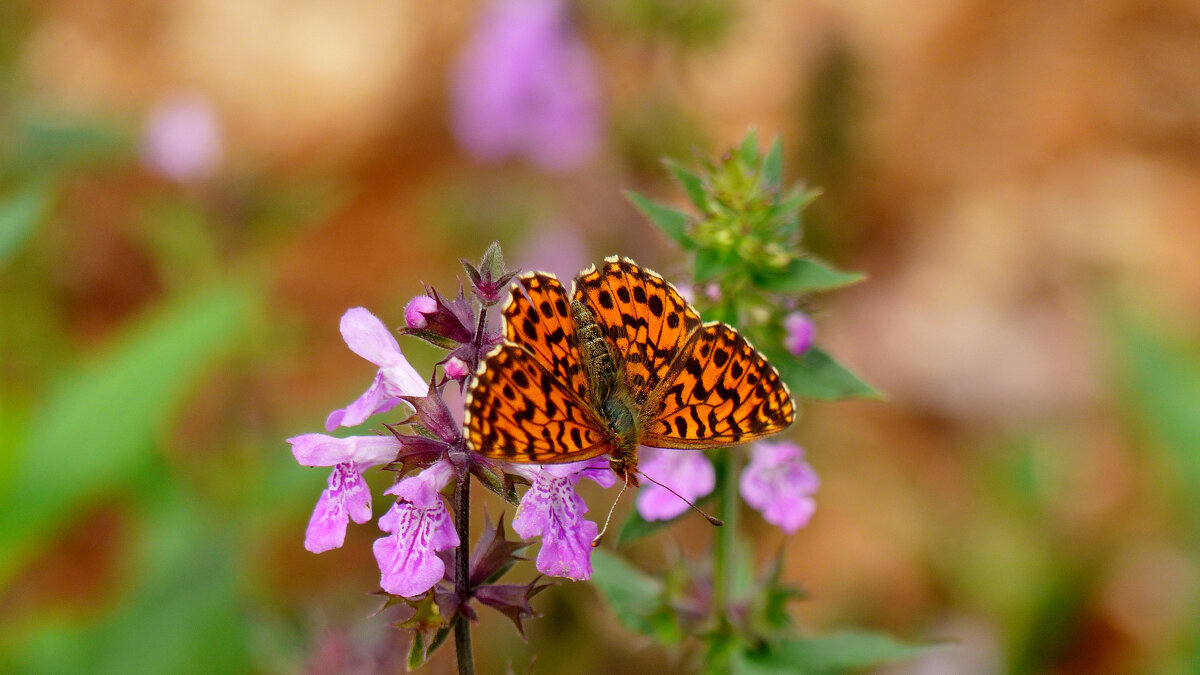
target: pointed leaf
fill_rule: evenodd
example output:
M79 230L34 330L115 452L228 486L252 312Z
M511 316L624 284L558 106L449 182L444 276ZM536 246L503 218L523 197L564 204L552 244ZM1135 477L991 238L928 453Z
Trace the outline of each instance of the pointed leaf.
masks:
M694 206L703 213L709 213L709 202L703 181L699 176L687 170L672 160L668 160L666 164L685 191Z
M862 281L867 277L863 274L856 272L845 272L813 259L802 258L794 260L784 269L777 272L758 272L755 281L765 290L782 293L795 294L831 290Z
M671 240L684 249L691 249L696 246L687 233L688 218L685 214L665 205L654 202L635 192L626 190L625 194L646 217Z
M751 128L747 133L742 142L739 149L739 153L740 159L745 166L749 168L756 167L759 154L757 133L756 129Z
M779 190L782 186L782 138L777 136L763 161L762 175L765 182L772 190Z
M728 270L735 264L736 260L732 255L711 249L703 249L697 252L695 259L695 278L698 283L704 283L715 280Z
M783 351L769 350L767 354L770 362L778 368L782 377L788 385L793 396L827 400L846 398L866 398L883 399L882 395L838 363L830 356L819 348L812 347L802 357L795 357Z

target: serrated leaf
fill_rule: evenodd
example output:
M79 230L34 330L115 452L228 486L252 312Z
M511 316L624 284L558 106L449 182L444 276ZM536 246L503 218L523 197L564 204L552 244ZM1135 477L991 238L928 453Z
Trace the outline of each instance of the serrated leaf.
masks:
M746 652L739 672L755 675L765 675L777 673L829 673L880 665L914 657L929 649L929 646L915 645L900 642L885 634L862 632L847 632L829 636L810 638L795 638L768 645L763 649Z
M206 371L244 336L255 308L258 288L240 283L214 288L189 298L176 299L139 320L107 350L107 355L78 370L54 387L30 419L30 428L18 450L12 473L0 479L0 589L24 560L42 543L67 525L80 504L131 484L156 458L155 440Z
M643 572L621 557L602 548L593 549L591 558L593 569L591 580L598 588L622 624L631 630L646 635L656 635L656 630L652 618L660 607L663 585L660 580Z
M674 161L668 160L666 164L685 191L693 205L702 213L709 213L709 202L703 181L699 176L685 169Z
M5 198L0 205L0 269L7 260L20 251L21 247L29 240L45 218L50 207L52 194L51 186L48 182L35 180Z
M633 191L625 191L626 195L643 214L661 231L671 240L684 249L693 249L695 244L687 233L688 219L687 215L670 207L653 201Z
M849 398L868 398L881 399L882 395L845 368L819 348L813 347L800 357L795 357L785 352L771 350L768 354L769 361L778 368L793 396L826 400Z
M794 294L832 290L862 281L867 277L863 274L856 272L845 272L813 259L802 258L794 260L784 269L777 272L758 272L755 279L756 283L765 290L781 293Z
M783 155L782 138L777 136L763 161L762 174L764 180L768 187L774 190L779 190L782 186L782 167Z

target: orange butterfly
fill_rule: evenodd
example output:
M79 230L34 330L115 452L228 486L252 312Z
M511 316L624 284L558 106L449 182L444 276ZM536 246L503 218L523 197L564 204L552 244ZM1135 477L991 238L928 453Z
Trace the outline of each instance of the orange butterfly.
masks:
M554 275L539 272L523 274L511 286L511 297L503 308L505 342L492 350L481 363L468 395L464 427L469 447L487 457L514 462L543 463L575 462L608 454L611 469L629 485L637 486L637 445L670 448L710 448L742 443L781 432L794 421L794 407L787 387L774 367L730 326L717 322L702 323L697 311L661 276L627 259L612 256L598 270L593 266L577 275L570 295Z

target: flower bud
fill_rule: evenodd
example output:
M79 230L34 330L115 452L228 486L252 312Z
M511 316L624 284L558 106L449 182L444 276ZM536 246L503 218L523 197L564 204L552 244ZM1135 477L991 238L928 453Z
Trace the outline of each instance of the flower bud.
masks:
M454 380L460 380L469 375L469 371L468 364L460 358L454 357L450 357L443 365L444 372L447 377Z
M804 312L797 311L788 315L783 322L786 333L783 342L787 350L794 356L801 356L811 347L815 334L815 327L811 319Z
M425 329L428 325L428 319L426 315L432 314L437 311L437 302L433 298L426 295L420 295L414 297L407 305L404 312L406 322L409 328L417 330Z

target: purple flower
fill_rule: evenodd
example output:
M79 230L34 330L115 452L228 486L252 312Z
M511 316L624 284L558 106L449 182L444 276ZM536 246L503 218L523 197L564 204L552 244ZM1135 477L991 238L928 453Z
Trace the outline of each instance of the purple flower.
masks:
M804 312L796 311L786 316L783 322L786 333L783 344L792 355L799 356L805 353L812 345L815 334L815 327L811 319Z
M565 170L584 162L597 150L601 131L600 94L596 72L589 52L570 27L566 4L560 0L494 0L486 11L458 65L453 91L452 125L459 142L477 159L496 160L509 156L525 156L546 170Z
M436 300L428 295L418 295L411 299L404 310L404 314L406 322L409 328L418 330L423 329L428 325L427 314L435 313L438 309Z
M651 448L643 448L640 452L640 472L653 480L644 482L637 495L636 507L640 515L647 521L671 519L685 512L690 507L680 496L692 502L701 497L708 495L715 488L715 471L711 462L703 453L695 450L678 450ZM677 495L652 481L660 483L675 491Z
M589 579L592 571L590 559L592 541L598 533L597 523L583 519L588 507L574 489L580 479L586 477L607 488L616 483L616 477L609 468L606 458L597 458L589 461L569 464L534 466L515 465L510 469L531 479L532 484L523 496L512 524L514 531L523 538L542 536L542 543L535 566L543 574L581 580Z
M453 465L447 460L441 460L420 473L402 480L386 492L399 498L395 504L379 521L379 527L390 534L375 541L373 548L376 559L381 571L381 587L390 594L405 597L413 597L423 594L444 577L445 564L436 552L459 546L460 541L440 490L447 485L454 472Z
M396 340L380 320L362 307L349 309L342 317L340 326L343 338L352 351L380 367L373 382L364 394L344 409L336 410L330 414L326 421L326 429L331 431L340 426L355 426L363 422L372 415L390 410L401 402L400 396L425 396L428 392L428 385L416 372L404 356Z
M208 100L198 94L176 94L157 105L148 116L142 142L142 160L146 167L155 173L177 182L185 182L210 176L218 168L222 155L222 144L220 123L216 112Z
M815 509L815 503L811 495L819 488L819 480L814 470L803 458L803 449L794 443L761 441L754 444L751 451L751 461L742 474L740 481L740 491L745 501L762 514L764 519L790 534L807 524Z
M320 434L305 434L288 439L295 457L301 465L333 467L326 490L321 494L306 531L305 548L316 554L342 546L349 519L361 524L371 519L371 492L361 476L366 469L393 461L402 447L394 436L357 436L346 438L336 438Z

